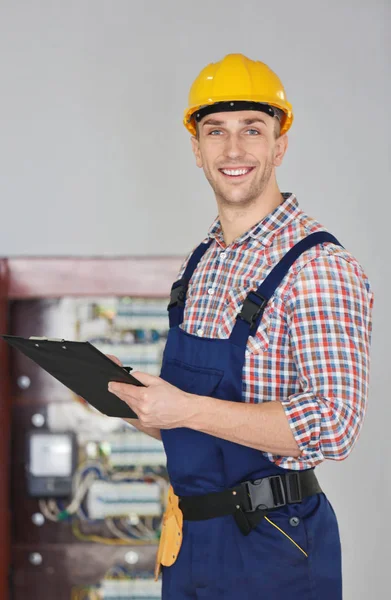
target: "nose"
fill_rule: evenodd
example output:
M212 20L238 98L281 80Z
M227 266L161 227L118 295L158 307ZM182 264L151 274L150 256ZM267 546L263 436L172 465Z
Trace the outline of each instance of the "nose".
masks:
M225 155L229 158L234 159L238 159L244 155L244 150L239 136L233 134L227 137L225 151Z

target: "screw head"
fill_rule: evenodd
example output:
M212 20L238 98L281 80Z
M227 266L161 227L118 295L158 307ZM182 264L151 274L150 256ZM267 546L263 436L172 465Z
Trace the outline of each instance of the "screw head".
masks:
M32 417L31 422L32 420L32 424L36 427L42 427L45 423L45 416L40 413L35 413Z
M126 553L124 558L126 563L131 564L136 564L139 560L139 555L137 552L133 551L130 551Z
M23 376L18 377L17 382L18 387L21 389L27 389L30 387L31 383L31 381L29 377L25 375L21 375Z
M44 516L40 513L38 512L33 514L31 519L34 525L38 526L42 526L44 524L45 520Z
M29 557L29 561L32 565L37 566L41 565L43 561L43 558L41 554L37 552L32 552L34 553L30 553Z

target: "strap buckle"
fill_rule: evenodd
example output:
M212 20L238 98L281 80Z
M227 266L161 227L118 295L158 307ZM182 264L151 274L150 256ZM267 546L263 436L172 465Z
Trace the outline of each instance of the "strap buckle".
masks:
M244 301L241 312L239 313L238 317L245 321L252 327L255 323L269 300L260 294L256 292L252 291L248 295ZM261 301L261 304L252 300L251 296L254 296Z
M188 284L184 282L174 287L172 287L170 295L170 302L167 308L168 311L175 306L183 307L185 304L185 300Z
M249 501L250 508L244 511L247 512L253 512L257 510L269 510L286 505L286 496L281 476L278 475L256 480L252 482L248 481L244 483Z
M302 503L302 493L300 477L298 472L294 473L288 473L285 475L286 479L287 500L289 504L298 503Z

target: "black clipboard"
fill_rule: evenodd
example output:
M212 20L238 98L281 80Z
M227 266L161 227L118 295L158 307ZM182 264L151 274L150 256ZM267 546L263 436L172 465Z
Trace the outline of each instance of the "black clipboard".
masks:
M138 418L128 405L108 390L108 382L113 381L130 384L146 387L130 374L131 367L120 367L89 342L67 341L61 339L34 337L28 338L6 335L0 335L5 341L28 357L76 394L107 416L125 418Z

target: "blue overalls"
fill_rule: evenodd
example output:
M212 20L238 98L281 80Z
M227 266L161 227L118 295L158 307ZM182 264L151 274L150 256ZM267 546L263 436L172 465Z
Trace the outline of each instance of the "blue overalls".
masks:
M337 521L333 510L325 495L321 493L305 498L302 502L288 505L269 513L268 517L276 526L264 518L246 537L242 534L232 515L224 516L201 521L184 521L182 546L176 561L171 567L163 567L163 600L207 599L248 600L342 600L341 554ZM242 402L242 373L248 336L254 335L261 319L265 303L269 300L295 260L307 249L319 243L330 241L340 245L336 239L326 232L318 232L303 239L287 253L255 292L250 292L243 306L259 309L252 324L238 316L229 339L213 339L188 334L181 327L186 297L186 287L199 261L212 241L200 244L191 257L182 279L173 284L172 290L178 292L176 300L169 308L170 328L163 358L161 377L186 392L237 402ZM267 459L262 452L200 432L185 427L161 431L167 458L167 469L175 494L179 496L203 495L233 487L241 482L289 472Z

